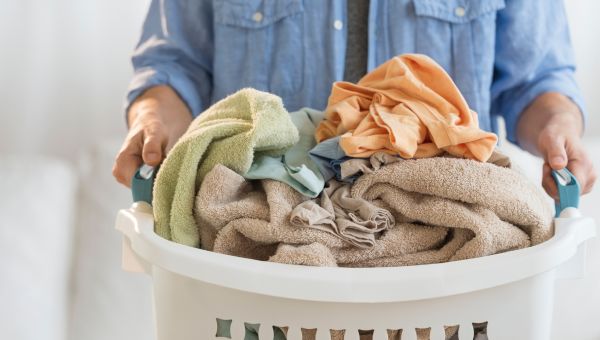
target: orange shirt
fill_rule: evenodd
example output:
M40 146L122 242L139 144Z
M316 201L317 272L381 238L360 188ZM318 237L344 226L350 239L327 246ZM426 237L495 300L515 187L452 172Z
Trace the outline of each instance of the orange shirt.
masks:
M368 157L379 150L406 158L422 158L435 156L444 151L454 155L483 161L487 161L495 147L498 138L495 134L481 130L478 125L477 113L471 111L462 95L448 74L435 61L425 55L407 54L393 58L366 75L356 84L345 82L334 82L324 118L316 130L316 138L318 142L341 134L340 146L349 157Z

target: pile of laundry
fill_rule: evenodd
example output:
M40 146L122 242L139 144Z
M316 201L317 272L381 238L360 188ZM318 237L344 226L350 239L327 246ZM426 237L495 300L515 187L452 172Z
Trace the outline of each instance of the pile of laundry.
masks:
M542 243L553 235L552 214L542 191L511 166L509 159L496 150L497 135L479 129L477 118L447 73L431 59L422 55L401 55L390 60L362 78L357 84L338 82L334 84L325 112L307 108L289 114L278 96L252 89L244 89L216 103L192 122L191 126L170 152L158 172L154 190L155 231L165 238L182 244L246 258L292 264L355 267L398 266L437 263L490 255Z

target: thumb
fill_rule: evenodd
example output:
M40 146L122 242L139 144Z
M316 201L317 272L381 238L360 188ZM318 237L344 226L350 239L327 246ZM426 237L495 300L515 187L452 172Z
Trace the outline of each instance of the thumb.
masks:
M548 142L545 147L545 158L550 167L555 170L564 169L567 165L568 161L566 149L565 142L564 138L560 137L559 138L555 138L549 141Z
M158 125L151 125L145 129L144 143L143 146L142 156L144 163L153 166L159 165L163 157L163 149L167 138L162 126Z

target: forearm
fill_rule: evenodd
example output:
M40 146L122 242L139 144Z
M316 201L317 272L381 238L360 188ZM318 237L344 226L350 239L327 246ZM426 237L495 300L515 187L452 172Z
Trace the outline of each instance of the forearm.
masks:
M578 106L572 102L569 98L559 93L553 92L549 92L538 96L525 110L521 115L517 124L517 138L522 148L538 156L542 155L543 151L541 148L544 142L539 140L546 133L550 135L561 136L580 137L583 132L583 121L582 114Z

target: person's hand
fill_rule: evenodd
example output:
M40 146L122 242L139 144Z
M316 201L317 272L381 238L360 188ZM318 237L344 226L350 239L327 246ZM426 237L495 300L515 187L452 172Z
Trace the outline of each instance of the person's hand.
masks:
M128 120L130 129L121 149L116 157L113 169L113 175L118 182L129 187L133 176L139 167L144 163L153 166L158 166L173 145L186 130L192 119L189 109L174 91L169 86L159 86L147 89L130 107L128 114Z
M558 193L556 184L551 174L551 170L559 170L566 167L575 177L578 181L581 187L581 194L585 194L590 192L597 178L597 175L592 162L589 156L583 146L581 138L578 134L574 133L573 128L565 128L569 124L564 117L551 119L540 133L538 140L538 149L544 159L542 184L547 193L555 199L558 199Z
M592 162L584 148L581 139L583 124L581 114L577 106L566 97L557 93L547 93L538 97L523 113L518 124L518 138L522 146L533 153L541 156L544 160L542 185L548 194L555 199L559 198L556 184L551 174L551 170L557 170L565 168L569 169L577 179L581 187L581 193L585 194L590 192L596 180L597 175Z

